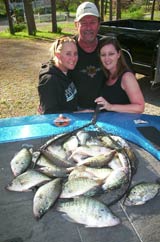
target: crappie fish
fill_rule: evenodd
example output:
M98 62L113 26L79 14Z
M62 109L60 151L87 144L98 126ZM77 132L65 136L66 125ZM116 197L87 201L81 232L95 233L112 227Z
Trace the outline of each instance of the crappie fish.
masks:
M96 177L94 176L95 175L86 171L86 166L78 166L80 167L75 167L70 173L68 177L68 180L77 178L82 177L84 177L92 179L96 179Z
M64 142L63 147L64 150L69 153L69 152L73 152L78 146L79 142L78 143L78 138L74 135L72 136L68 139L66 139L68 140Z
M53 165L51 166L46 166L40 167L35 170L37 170L46 175L53 178L54 177L65 177L69 176L67 174L68 172L66 168L64 167L60 167Z
M74 169L69 175L68 179L71 179L79 177L85 177L90 178L96 180L101 180L99 179L103 180L110 175L110 174L112 170L111 168L95 168L84 166L80 166L75 168Z
M86 197L80 197L78 198L77 198L72 201L63 202L58 204L56 209L61 212L65 213L65 218L69 220L70 221L78 223L83 224L87 227L108 227L117 225L120 223L120 219L114 215L108 207L102 203L92 198Z
M52 180L49 177L37 171L33 170L27 170L27 171L14 178L8 186L6 186L6 189L10 191L15 191L19 192L28 191L34 187L42 184L46 182Z
M127 206L138 205L142 205L144 204L151 199L155 197L158 193L160 188L160 184L156 183L143 182L134 186L130 189L129 193L126 198L124 202L125 205Z
M34 216L38 219L42 217L51 207L55 202L57 198L58 198L61 191L61 179L59 178L55 178L57 179L52 180L38 188L38 189L35 194L33 201L33 212Z
M70 198L75 197L81 195L93 196L99 189L100 191L100 186L102 183L102 181L96 181L92 179L82 177L78 177L80 178L77 178L69 180L63 184L62 189L62 191L60 195L60 198Z
M110 137L114 139L112 140L115 140L118 144L119 142L119 144L125 151L128 156L129 159L133 162L137 160L137 158L133 151L133 149L131 149L131 148L127 142L122 138L119 136L114 136L116 135Z
M101 154L96 156L87 158L83 160L77 164L78 166L85 165L92 167L102 167L108 164L108 163L113 157L115 153L115 150L111 150L111 151L104 153L106 154Z
M87 146L93 146L91 145L95 146L98 145L99 146L103 146L103 143L100 141L101 140L96 137L89 137L91 138L87 140L86 143Z
M79 143L81 146L86 144L87 141L90 137L90 135L87 131L81 130L79 131L78 131L76 135L78 139Z
M71 160L64 158L66 159L63 159L56 154L49 152L51 151L46 150L42 150L41 152L43 156L44 156L50 160L51 160L52 163L57 166L64 167L71 167L75 165L75 163Z
M73 155L69 156L74 158L74 155L78 155L76 154L82 155L87 157L88 156L96 156L102 154L103 154L110 151L111 150L103 146L93 145L89 145L91 146L81 146L77 147L77 149L71 154Z
M128 157L126 157L126 155L122 152L117 152L117 154L121 163L122 167L126 168L126 169L130 166L128 165L129 163Z
M122 164L117 153L117 151L114 156L110 162L108 163L108 167L113 168L111 169L116 170L122 168Z
M121 169L113 170L111 173L106 179L103 185L102 186L103 190L105 191L114 189L120 187L120 186L128 181L128 178L125 168L119 168Z
M65 151L61 145L51 145L49 146L48 146L46 150L51 151L49 152L53 153L58 156L62 159L66 159L67 157L67 155Z
M35 152L34 151L33 156L32 160L34 164L35 162L35 165L43 167L55 167L55 166L52 161L45 156L39 152ZM38 155L39 157L37 158L36 156Z
M99 137L103 144L104 145L110 148L115 149L120 149L120 146L118 145L117 144L112 138L110 135L110 137L106 135L102 136Z
M137 165L138 161L136 156L129 144L122 138L119 136L114 136L116 135L112 136L111 136L113 140L115 140L117 143L118 144L122 147L123 150L126 154L129 160L130 166L131 164L132 174L135 174L137 169Z
M13 172L14 176L17 176L21 174L30 166L32 159L32 149L25 147L23 147L13 158L10 163L12 172Z

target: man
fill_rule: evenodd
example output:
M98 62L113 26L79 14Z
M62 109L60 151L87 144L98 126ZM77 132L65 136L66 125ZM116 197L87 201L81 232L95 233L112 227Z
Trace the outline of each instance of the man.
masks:
M77 27L78 34L75 38L77 42L78 52L78 60L77 64L75 68L71 73L71 75L76 86L78 93L78 104L80 109L95 109L95 103L94 101L99 95L105 79L104 74L100 66L100 62L97 51L98 43L98 39L97 34L99 30L100 22L100 16L97 8L95 4L91 2L82 2L77 9L75 23L76 29Z

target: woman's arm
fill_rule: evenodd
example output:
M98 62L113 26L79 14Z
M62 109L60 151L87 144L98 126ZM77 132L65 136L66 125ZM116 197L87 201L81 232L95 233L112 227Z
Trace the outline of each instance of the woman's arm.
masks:
M102 97L98 97L95 101L96 103L101 105L102 107L100 108L101 110L104 109L108 111L122 112L133 113L141 113L144 111L145 105L144 98L138 83L133 73L129 72L126 72L122 77L121 87L126 93L130 101L130 104L112 104L110 103Z

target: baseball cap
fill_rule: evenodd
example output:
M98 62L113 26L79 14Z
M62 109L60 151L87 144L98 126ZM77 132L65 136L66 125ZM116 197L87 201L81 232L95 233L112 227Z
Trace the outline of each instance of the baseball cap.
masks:
M99 18L100 17L99 12L95 4L91 2L84 2L78 6L76 14L76 18L75 21L78 21L85 16L90 15L95 16Z

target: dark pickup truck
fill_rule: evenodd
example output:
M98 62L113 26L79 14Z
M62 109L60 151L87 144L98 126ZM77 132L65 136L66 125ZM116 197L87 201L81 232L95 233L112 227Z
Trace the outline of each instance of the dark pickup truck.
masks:
M126 57L132 63L132 67L135 73L139 73L149 77L153 86L160 86L160 21L140 20L126 19L128 20L119 20L102 22L100 26L99 34L102 36L116 36L120 43L124 51Z

